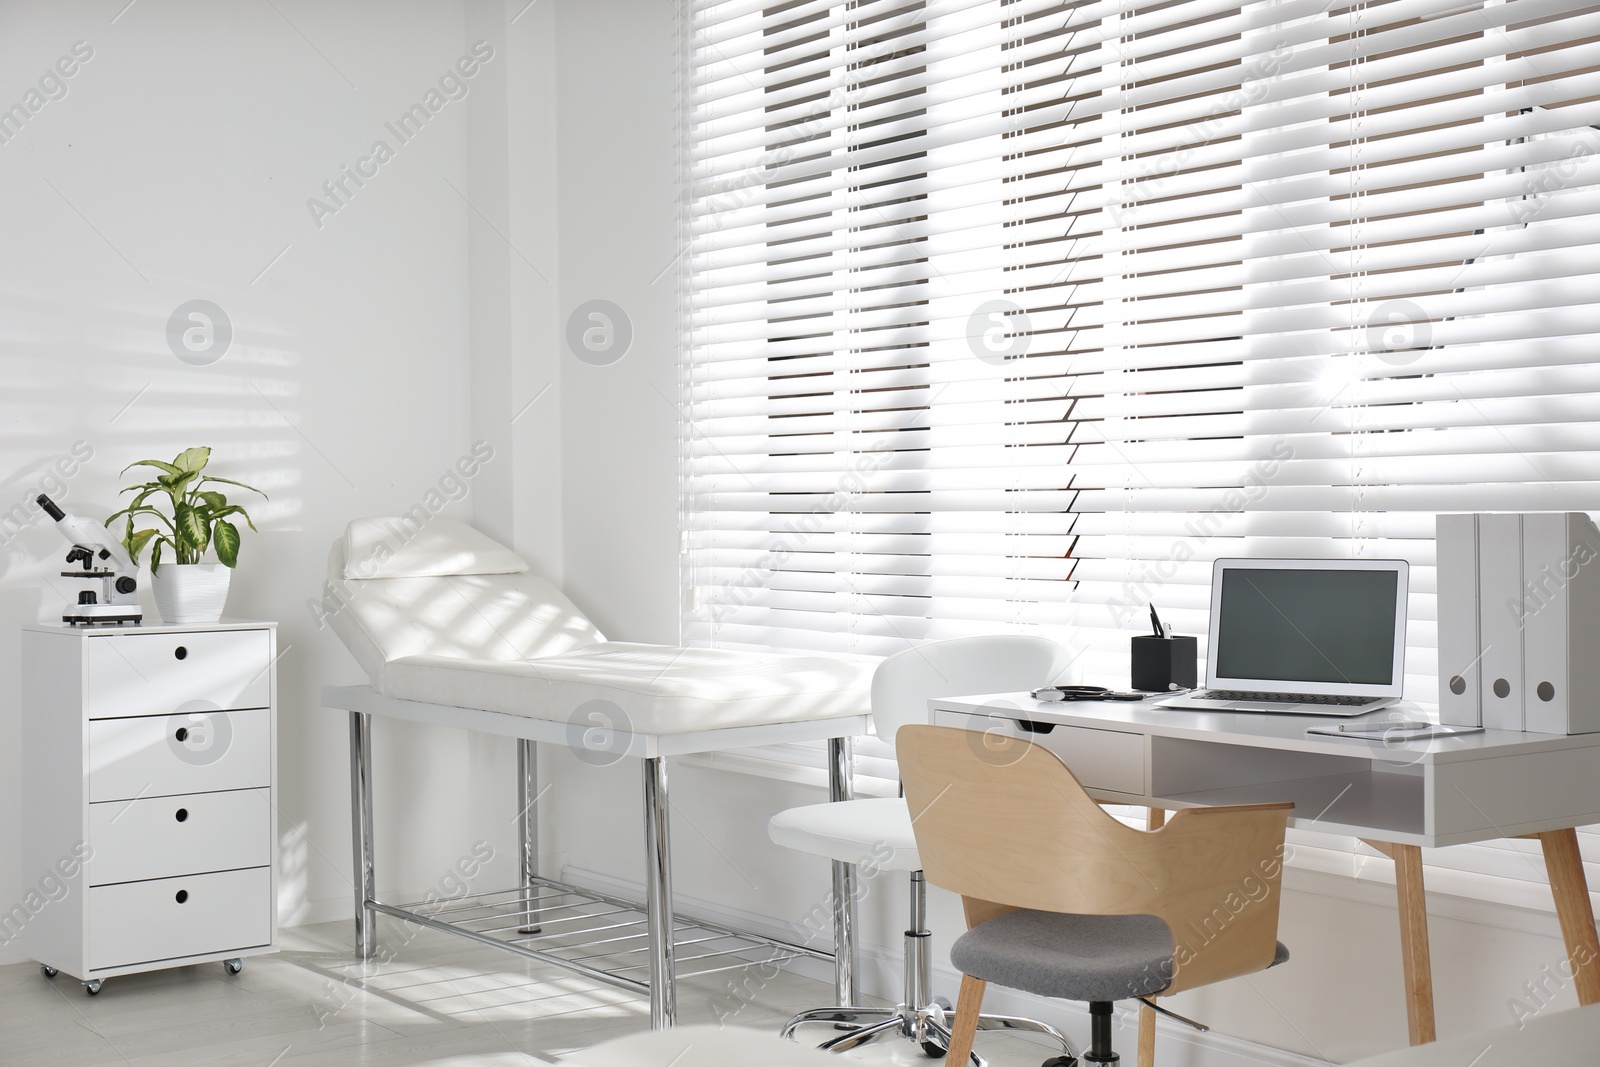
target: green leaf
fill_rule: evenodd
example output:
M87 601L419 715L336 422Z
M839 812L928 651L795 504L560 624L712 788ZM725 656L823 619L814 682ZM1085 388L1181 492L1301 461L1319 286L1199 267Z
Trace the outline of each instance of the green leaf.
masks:
M234 525L226 521L217 521L214 528L213 537L218 559L226 566L233 569L237 563L237 555L240 542L240 533Z
M124 473L136 466L148 466L156 468L169 475L176 476L183 473L182 469L172 464L161 461L151 460L142 460L130 464L123 469Z
M175 466L186 472L197 473L207 465L211 451L210 447L201 446L187 449L178 455L174 461Z
M197 472L185 471L174 475L160 474L157 480L165 491L174 494L181 493L186 485L195 480L198 476Z
M194 555L196 562L199 556L204 553L209 543L209 528L197 509L186 503L181 503L176 506L175 525L180 538L179 556ZM185 548L192 550L186 553Z
M241 515L253 531L257 529L244 508L238 505L229 505L219 510L209 514L209 518L213 520L220 519L235 514Z
M267 499L267 494L260 490L245 483L222 477L208 475L203 477L202 482L218 482L238 486L259 494Z
M152 515L171 527L171 520L163 513L152 507L141 507L124 509L109 516L106 521L108 528L112 522L125 515L129 518L131 526L131 518L135 515Z
M219 492L202 490L198 492L198 496L206 503L207 507L218 513L228 505L225 495Z
M152 549L150 567L152 575L156 573L160 566L162 545L162 541L167 539L163 538L157 541Z
M151 507L146 506L147 499L154 493L167 491L165 489L152 483L149 487L132 487L123 491L130 491L134 488L140 488L145 489L127 507L111 514L105 521L108 528L113 520L126 515L130 517L135 514L144 513L153 514L165 521L169 521L165 515Z
M158 531L152 528L131 532L131 516L129 522L130 535L125 545L133 562L137 564L142 551L151 538L158 536Z

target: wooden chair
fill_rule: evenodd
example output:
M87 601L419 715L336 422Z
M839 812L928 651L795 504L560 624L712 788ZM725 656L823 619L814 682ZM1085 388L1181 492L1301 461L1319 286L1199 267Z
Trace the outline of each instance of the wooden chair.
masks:
M926 880L962 895L969 930L952 945L951 960L963 973L948 1060L959 1065L968 1057L986 983L991 982L1037 994L1089 1002L1092 1039L1085 1063L1115 1064L1110 1025L1112 1002L1172 993L1267 968L1288 958L1276 937L1283 849L1290 803L1184 809L1156 831L1128 827L1100 808L1056 755L1023 739L1001 739L955 728L914 725L901 728L896 738L900 769Z

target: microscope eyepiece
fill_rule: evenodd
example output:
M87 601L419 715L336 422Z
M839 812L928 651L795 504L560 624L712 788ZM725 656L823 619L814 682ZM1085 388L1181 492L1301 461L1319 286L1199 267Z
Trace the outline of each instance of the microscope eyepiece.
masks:
M46 494L41 494L35 499L38 504L53 521L59 522L66 517L64 513Z

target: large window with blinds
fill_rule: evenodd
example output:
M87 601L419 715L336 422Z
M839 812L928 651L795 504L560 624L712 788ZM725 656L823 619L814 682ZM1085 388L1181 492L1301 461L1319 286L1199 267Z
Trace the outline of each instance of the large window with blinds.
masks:
M693 642L893 653L914 640L1016 629L1049 633L1076 648L1084 680L1125 680L1128 640L1152 600L1178 631L1205 635L1210 562L1219 556L1401 556L1413 563L1407 695L1430 700L1434 684L1433 518L1441 511L1600 509L1600 130L1600 6L1561 0L1042 2L1038 0L694 0L685 92L688 251L683 261L685 636ZM1543 872L1511 846L1441 852L1474 876L1539 881ZM1357 863L1353 844L1305 839L1335 867Z

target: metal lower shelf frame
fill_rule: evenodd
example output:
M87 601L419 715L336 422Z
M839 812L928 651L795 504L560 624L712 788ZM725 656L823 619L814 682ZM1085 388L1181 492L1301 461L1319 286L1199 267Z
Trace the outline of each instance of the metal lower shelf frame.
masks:
M735 930L716 923L674 915L665 755L641 757L644 843L646 852L644 905L545 878L538 873L537 762L536 741L519 735L517 786L521 887L451 900L395 905L378 901L373 840L372 711L359 710L367 696L343 703L338 691L328 690L323 698L349 710L352 845L355 897L355 946L358 959L373 959L377 950L377 917L381 914L540 961L649 997L651 1029L670 1027L675 1019L677 979L807 956L833 962L837 1003L856 1003L854 868L834 860L832 903L835 953ZM830 801L851 797L851 750L847 735L827 735ZM467 715L469 709L416 705L450 715ZM381 707L412 707L413 701L391 701Z
M443 902L418 902L396 905L372 901L371 908L379 913L546 963L629 991L648 994L651 955L645 906L632 901L538 876L526 887L470 895ZM678 980L763 964L779 964L802 956L833 962L832 952L736 930L711 922L677 914L674 919L675 975Z

